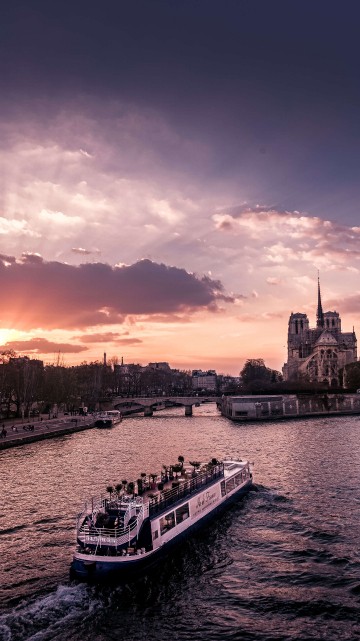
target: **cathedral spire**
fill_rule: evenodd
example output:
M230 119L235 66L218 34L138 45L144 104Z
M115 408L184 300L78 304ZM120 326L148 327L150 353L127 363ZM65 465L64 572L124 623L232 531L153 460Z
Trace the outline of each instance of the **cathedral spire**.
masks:
M318 273L318 295L317 316L317 327L319 328L323 328L324 326L324 316L322 307L321 296L320 286L319 271Z

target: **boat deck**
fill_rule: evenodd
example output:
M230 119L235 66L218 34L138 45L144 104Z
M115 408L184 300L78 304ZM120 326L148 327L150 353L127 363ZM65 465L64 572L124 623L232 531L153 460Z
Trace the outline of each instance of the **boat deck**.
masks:
M149 515L151 516L160 514L169 507L181 501L186 497L197 493L203 490L205 486L210 485L219 479L224 477L224 463L218 463L210 468L202 469L197 472L193 472L185 471L185 475L174 480L164 483L164 488L160 490L145 492L143 496L145 500L149 499Z

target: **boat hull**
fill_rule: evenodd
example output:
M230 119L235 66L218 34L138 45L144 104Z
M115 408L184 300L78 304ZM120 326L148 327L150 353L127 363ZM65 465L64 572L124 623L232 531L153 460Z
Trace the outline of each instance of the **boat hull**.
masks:
M170 553L174 547L185 541L196 531L200 529L220 512L242 496L248 493L252 485L252 480L250 477L246 482L228 496L224 497L212 510L192 523L184 530L178 533L174 533L173 537L154 550L133 556L125 557L114 557L95 555L90 557L81 553L75 553L71 566L70 575L74 579L90 582L100 582L104 580L115 580L121 582L135 579L147 572L162 559Z

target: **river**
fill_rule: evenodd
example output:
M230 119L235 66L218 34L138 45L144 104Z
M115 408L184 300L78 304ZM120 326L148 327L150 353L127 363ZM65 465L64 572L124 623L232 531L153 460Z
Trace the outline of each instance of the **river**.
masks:
M270 641L349 640L360 639L360 419L356 417L335 417L260 423L235 424L219 415L213 403L194 408L194 417L184 417L184 409L160 411L151 418L131 416L111 430L89 430L0 452L0 641ZM186 461L228 457L248 458L253 464L255 489L190 539L157 567L153 574L124 586L90 586L69 581L69 570L75 538L75 518L86 498L105 492L107 485L138 478L140 472L158 472L164 464L175 463L181 454Z

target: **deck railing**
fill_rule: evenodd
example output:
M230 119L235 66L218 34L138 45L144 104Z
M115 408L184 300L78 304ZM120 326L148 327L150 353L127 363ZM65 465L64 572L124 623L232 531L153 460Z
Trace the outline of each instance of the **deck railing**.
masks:
M145 518L160 513L188 496L193 495L219 478L224 478L224 463L220 463L195 473L191 479L179 479L179 485L162 491L144 503L141 497L132 498L124 497L112 501L108 499L102 498L92 501L91 509L86 506L84 511L78 516L77 537L81 544L96 546L108 545L118 547L130 542L138 533ZM108 512L112 510L123 511L123 527L96 527L96 517L101 511ZM92 516L92 522L89 521Z
M98 527L85 518L87 514L89 517L89 512L82 513L79 517L79 525L77 533L78 540L84 545L94 545L98 546L107 545L118 547L128 543L137 535L144 520L148 515L148 504L143 504L141 500L137 499L125 503L127 520L128 522L132 515L137 517L131 523L127 523L122 527L106 528L108 527ZM98 513L102 507L112 507L107 500L101 499L99 505ZM93 514L97 513L94 510Z
M178 486L168 490L163 490L158 497L156 496L150 499L149 506L149 515L151 516L165 510L170 506L176 503L189 495L195 494L205 486L209 485L218 478L224 477L224 467L223 463L219 463L197 473L190 479L180 479Z

